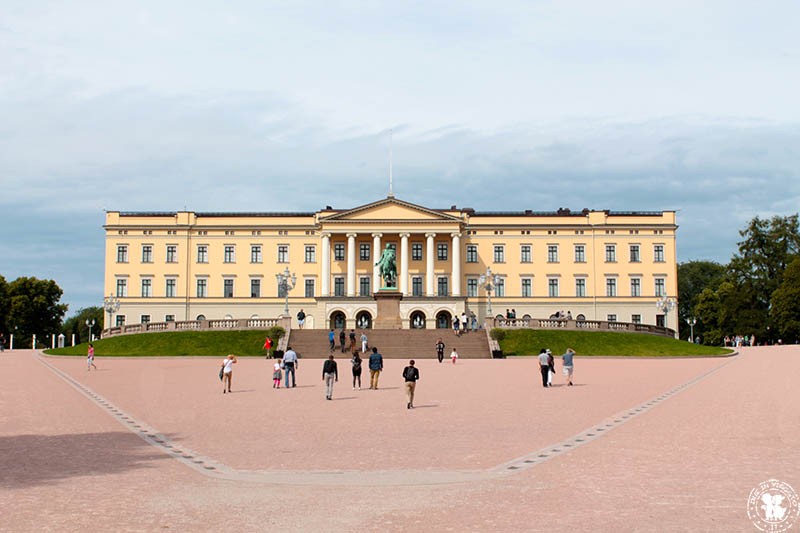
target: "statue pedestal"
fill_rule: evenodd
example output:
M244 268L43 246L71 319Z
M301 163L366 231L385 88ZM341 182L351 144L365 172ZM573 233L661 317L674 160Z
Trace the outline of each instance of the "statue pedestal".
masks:
M396 289L383 289L373 294L377 304L377 315L374 321L374 329L402 329L402 323L399 310L399 304L404 296Z

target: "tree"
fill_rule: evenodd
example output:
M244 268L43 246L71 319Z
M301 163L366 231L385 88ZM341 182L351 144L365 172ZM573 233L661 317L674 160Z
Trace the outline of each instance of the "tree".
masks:
M800 339L800 258L795 258L788 266L783 275L783 280L780 286L772 295L770 313L772 323L780 336L785 342L792 343Z
M725 277L726 267L715 262L709 261L691 261L678 265L678 314L679 324L682 326L688 318L697 318L697 314L694 309L698 303L700 294L706 289L715 291ZM705 338L706 327L701 319L694 327L694 334ZM681 339L687 339L691 332L691 328L681 327Z
M77 314L64 321L62 331L69 341L71 335L76 334L76 343L89 342L89 328L86 324L87 319L89 321L95 320L95 324L92 328L92 332L96 337L102 331L103 325L104 311L102 307L91 307L80 309Z
M7 332L7 322L9 302L8 297L8 285L4 277L0 274L0 332Z
M67 310L67 305L58 303L63 293L60 287L52 280L42 280L32 277L20 277L8 284L8 297L9 307L7 323L10 332L14 333L19 339L14 345L25 346L32 335L36 334L38 338L43 339L54 333L59 333L63 317Z

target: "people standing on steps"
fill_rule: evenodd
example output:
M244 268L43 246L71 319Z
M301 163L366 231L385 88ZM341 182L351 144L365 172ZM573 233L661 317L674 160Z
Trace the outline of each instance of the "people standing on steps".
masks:
M351 353L356 353L357 349L356 348L356 336L355 331L353 328L349 334L349 349Z
M441 336L437 341L435 346L436 350L437 356L439 363L442 363L444 355L445 345L443 342Z
M358 351L354 351L351 361L352 368L353 384L353 389L354 391L358 385L358 390L362 389L361 388L362 360Z
M289 346L284 354L282 361L283 361L285 373L285 387L289 389L289 379L290 373L292 378L292 388L296 387L295 374L296 371L299 367L299 361L296 352Z
M472 311L470 315L471 324L471 328L473 332L476 332L478 328L478 322L476 314Z
M98 369L94 363L94 357L95 351L92 343L89 343L88 347L87 356L87 370L88 372L92 366L96 371Z
M409 365L404 368L402 376L404 377L406 392L408 401L407 404L407 409L413 409L413 405L416 383L419 379L419 371L415 366L415 362L413 359L409 361Z
M368 351L368 340L367 336L365 332L362 332L360 339L362 348L361 351L363 353L367 353Z
M328 336L330 352L333 352L335 348L335 336L334 329L331 329L328 334Z
M543 387L548 387L549 362L549 359L546 348L542 348L538 356L538 361L539 363Z
M460 327L460 321L458 316L455 316L453 320L453 329L455 336L460 336L460 330L459 325Z
M344 327L343 326L341 330L339 333L339 339L341 351L343 353L345 353L346 347L346 332Z
M372 347L372 353L369 358L370 382L370 390L377 390L378 388L379 375L383 369L383 360L382 355L378 352L377 347Z
M237 363L237 357L233 354L228 354L226 358L224 359L222 364L223 376L223 391L224 395L226 392L230 393L232 384L232 365Z
M338 381L338 369L337 364L334 359L334 355L330 354L327 360L324 362L322 370L322 379L326 385L326 396L327 400L332 400L334 381Z
M566 384L569 386L573 386L573 375L574 367L573 358L576 352L571 348L567 348L566 352L562 356L563 370L563 374L565 378Z
M468 333L468 318L466 312L462 312L461 317L461 329L464 334Z

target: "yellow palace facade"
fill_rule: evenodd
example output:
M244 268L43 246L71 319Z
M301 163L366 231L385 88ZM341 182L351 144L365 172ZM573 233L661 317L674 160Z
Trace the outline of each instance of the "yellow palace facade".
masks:
M132 212L108 211L106 217L105 294L117 296L121 304L110 325L212 319L274 318L284 315L287 304L292 319L302 309L306 316L306 328L373 327L379 308L373 295L382 285L375 262L388 244L396 249L397 289L402 295L397 322L403 328L447 328L456 315L499 316L513 310L517 318L542 318L569 313L574 319L601 320L660 325L678 330L674 312L664 314L655 304L661 297L677 298L676 212L625 212L585 210L482 212L469 208L434 209L413 204L391 197L350 209L326 208L317 212L273 213ZM279 274L288 274L290 282L281 284ZM487 291L487 279L497 282Z

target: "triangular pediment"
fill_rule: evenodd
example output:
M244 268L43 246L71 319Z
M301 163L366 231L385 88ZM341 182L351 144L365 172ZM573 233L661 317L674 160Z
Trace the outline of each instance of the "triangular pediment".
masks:
M404 221L413 220L418 222L422 221L439 222L462 222L459 217L406 202L392 197L327 216L320 216L320 222L339 222L350 221L354 222L375 221Z

